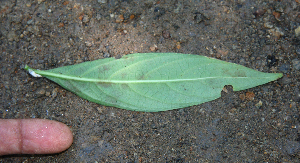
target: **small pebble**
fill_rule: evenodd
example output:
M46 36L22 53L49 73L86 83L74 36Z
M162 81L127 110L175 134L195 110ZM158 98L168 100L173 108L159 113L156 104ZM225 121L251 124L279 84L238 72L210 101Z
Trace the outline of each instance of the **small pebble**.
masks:
M290 65L286 64L284 64L279 67L279 71L284 72L282 73L287 73L289 71L290 67Z
M296 101L300 101L300 93L299 88L297 88L294 90L295 100Z
M88 15L84 15L82 21L84 23L88 23L89 22L89 18Z
M293 66L296 70L300 70L300 61L298 59L294 59L293 61L292 59Z
M130 18L131 20L135 18L135 15L131 14L133 15L130 15Z
M255 94L252 92L246 92L246 96L245 96L247 100L251 101L254 100Z
M171 36L169 31L165 30L163 31L162 32L162 36L166 39L170 38Z
M38 4L39 4L45 1L46 0L38 0Z
M176 48L179 49L181 48L181 46L180 42L177 42L176 44Z
M198 24L204 21L205 20L205 16L204 15L200 13L196 13L194 16L194 21Z
M157 45L152 46L150 47L150 51L154 52L155 51L157 50Z
M272 66L276 65L276 64L278 60L279 59L275 59L277 58L273 55L268 55L266 61L267 66L271 68Z
M296 48L296 52L299 56L300 54L300 48L298 48L297 50Z
M56 89L53 89L52 93L51 97L52 95L52 98L55 98L57 96L58 88L54 88Z
M18 15L11 17L12 21L12 22L18 23L21 23L21 21L23 17L22 15Z
M123 15L119 15L117 16L116 17L116 23L122 23L124 20L124 16Z
M16 31L12 31L12 30L8 33L7 37L9 42L10 41L14 41L15 39L15 42L18 38L18 37L15 32Z
M83 19L83 15L81 15L77 18L82 21Z
M87 47L91 47L93 44L93 42L91 41L86 41L85 43Z
M46 93L45 89L41 88L42 89L38 89L36 92L36 94L40 95L44 95Z
M281 150L285 150L288 155L294 155L300 152L300 143L296 141L289 141L288 139L288 141L284 143L284 148Z
M242 101L244 101L246 97L245 98L245 94L240 94L239 97Z
M274 26L270 23L272 22L265 22L264 25L265 28L272 29L273 27Z
M97 107L98 113L101 113L99 114L103 113L103 108L101 107Z
M64 27L64 23L60 22L62 23L59 23L58 27Z
M281 5L276 5L275 7L275 11L278 12L283 13L284 11Z
M102 3L102 4L106 3L107 0L98 0L98 3Z
M96 18L98 21L102 18L101 14L98 13L96 16Z
M189 32L189 36L193 37L196 36L196 33L192 32Z
M69 1L65 1L64 3L63 1L63 5L68 5L69 3Z
M269 30L270 34L271 34L277 37L277 38L281 38L279 37L284 36L284 33L280 28L276 27L273 29L271 29Z
M47 91L45 95L48 97L49 97L51 93L48 91Z
M265 14L266 10L262 9L259 9L257 10L252 14L256 17L254 18L256 18L260 17Z
M105 58L109 58L111 55L108 53L104 53L103 56Z
M245 65L246 62L244 58L242 58L241 60L240 58L239 64L241 65Z
M30 25L34 24L34 20L32 19L31 19L27 21L27 24Z
M269 90L269 88L265 87L262 88L262 89L264 93L268 92Z
M279 12L275 12L274 10L273 15L277 21L282 21L280 18L280 13Z
M279 81L284 85L286 85L291 83L291 79L286 76L285 76Z
M295 29L295 33L296 37L299 37L300 35L300 26Z

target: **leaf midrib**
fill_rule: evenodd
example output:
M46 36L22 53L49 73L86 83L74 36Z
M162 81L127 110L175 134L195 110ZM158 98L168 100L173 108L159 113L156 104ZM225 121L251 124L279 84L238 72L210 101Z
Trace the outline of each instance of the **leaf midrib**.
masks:
M38 70L32 70L36 73L43 76L43 75L46 76L55 77L64 79L80 81L89 82L105 83L124 84L146 83L162 83L175 82L194 81L200 80L217 79L221 78L228 79L249 79L254 78L259 79L263 79L274 78L272 77L229 77L231 76L226 77L222 76L210 77L194 78L190 79L180 79L154 80L105 80L101 79L85 78L67 75L60 74L49 72Z

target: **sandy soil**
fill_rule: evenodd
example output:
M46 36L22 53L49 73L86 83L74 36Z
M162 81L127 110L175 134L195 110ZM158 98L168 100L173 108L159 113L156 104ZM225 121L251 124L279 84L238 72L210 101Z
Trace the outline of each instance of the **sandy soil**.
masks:
M0 158L0 162L300 162L300 117L299 113L300 101L299 83L300 73L300 4L299 0L262 0L258 1L248 0L178 0L174 1L160 0L89 0L51 1L39 0L9 1L1 0L0 5L0 68L1 72L0 85L0 118L41 118L60 121L66 124L72 129L74 136L74 143L67 151L54 155L6 156ZM112 107L107 107L87 101L65 90L58 85L44 78L33 78L23 69L26 64L36 69L49 69L109 57L119 58L124 55L139 52L177 52L203 55L243 65L250 68L265 72L280 72L284 74L282 79L244 91L236 92L222 92L222 97L214 101L182 109L156 113L145 113L128 111Z

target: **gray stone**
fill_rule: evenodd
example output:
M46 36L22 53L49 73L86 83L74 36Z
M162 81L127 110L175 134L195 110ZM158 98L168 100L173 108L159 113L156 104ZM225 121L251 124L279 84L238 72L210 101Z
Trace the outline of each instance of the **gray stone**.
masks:
M83 18L82 22L84 23L88 23L90 18L89 17L88 15L84 15Z
M280 66L279 69L281 72L285 73L289 72L290 68L290 65L286 64L284 64Z
M105 0L98 0L98 3L102 3L103 4L108 2Z
M27 24L30 25L34 24L34 20L32 19L31 19L27 21Z
M287 141L285 144L284 149L288 155L294 155L298 153L299 151L300 153L300 146L299 142L293 141Z
M292 59L293 67L294 68L297 70L300 70L300 61L298 59L294 59L293 61Z
M18 39L18 37L15 32L16 31L10 31L7 36L7 38L9 41L13 41Z
M110 56L110 54L108 53L104 53L103 57L105 58L109 58Z
M290 84L291 83L291 79L286 76L285 76L281 79L281 83L285 85Z
M296 52L299 56L300 54L300 48L298 48L297 50L296 48Z

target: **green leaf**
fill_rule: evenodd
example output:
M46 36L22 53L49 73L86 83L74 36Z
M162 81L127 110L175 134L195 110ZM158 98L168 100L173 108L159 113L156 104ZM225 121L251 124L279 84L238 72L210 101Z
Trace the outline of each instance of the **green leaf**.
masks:
M37 77L41 75L55 82L74 93L83 98L96 103L109 106L114 106L119 108L137 111L154 112L163 111L186 107L203 103L219 98L222 90L225 85L232 85L234 91L242 90L264 84L282 77L282 73L265 73L250 69L243 66L203 56L187 54L173 53L137 53L124 56L120 59L110 58L93 61L70 66L66 66L45 71L32 69L27 66L24 68Z

